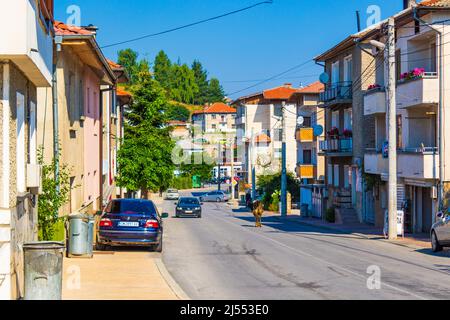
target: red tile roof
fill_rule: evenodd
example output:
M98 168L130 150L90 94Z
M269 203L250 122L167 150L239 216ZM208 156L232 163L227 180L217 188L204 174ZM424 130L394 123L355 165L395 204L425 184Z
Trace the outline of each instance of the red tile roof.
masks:
M187 124L186 122L175 120L170 121L168 122L169 126L186 126Z
M272 141L271 139L267 134L263 133L259 135L255 138L255 142L258 143L271 143Z
M290 98L297 90L298 89L292 88L292 84L285 84L285 85L275 88L267 90L266 89L263 93L265 99L274 100L286 100Z
M116 95L120 97L132 97L131 93L130 93L125 90L118 88L116 90Z
M206 107L202 110L194 111L193 114L221 114L236 113L236 109L226 104L222 103L215 103L210 106Z
M106 59L109 65L113 70L116 69L123 69L123 66L120 65L109 59Z
M56 35L94 35L95 33L84 28L71 25L67 25L62 22L56 21L54 23L54 28Z
M317 81L318 82L315 82L297 90L297 93L320 93L324 91L324 86L321 82Z
M426 7L450 7L450 0L426 0L419 3L418 4L419 6Z

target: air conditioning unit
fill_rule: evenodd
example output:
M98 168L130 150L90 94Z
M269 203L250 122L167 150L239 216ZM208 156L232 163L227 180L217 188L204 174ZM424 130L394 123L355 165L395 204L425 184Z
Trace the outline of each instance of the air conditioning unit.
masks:
M41 165L35 164L27 164L27 188L29 188L32 192L36 194L40 192L41 184Z

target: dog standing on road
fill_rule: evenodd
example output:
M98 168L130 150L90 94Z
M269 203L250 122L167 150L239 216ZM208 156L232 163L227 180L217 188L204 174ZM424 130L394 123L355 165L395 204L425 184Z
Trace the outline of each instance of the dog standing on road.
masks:
M255 227L257 228L261 228L262 226L262 218L264 211L263 205L261 201L257 200L253 202L252 211L253 214L255 218Z

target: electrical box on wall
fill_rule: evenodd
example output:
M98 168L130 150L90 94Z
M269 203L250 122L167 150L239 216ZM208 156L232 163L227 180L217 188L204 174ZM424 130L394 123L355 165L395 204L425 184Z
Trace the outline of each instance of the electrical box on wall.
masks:
M431 189L431 198L433 199L437 199L438 197L438 190L436 186L433 186Z

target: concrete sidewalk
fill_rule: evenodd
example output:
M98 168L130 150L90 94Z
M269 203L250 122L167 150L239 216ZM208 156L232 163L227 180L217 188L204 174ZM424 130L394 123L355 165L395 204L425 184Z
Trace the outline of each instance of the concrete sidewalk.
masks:
M63 277L63 300L180 300L188 299L187 297L174 281L165 268L160 258L159 254L145 251L118 249L117 251L105 252L96 252L93 259L65 259Z
M303 224L326 229L341 233L352 234L364 238L383 241L396 245L404 246L416 249L431 248L431 243L428 235L424 234L414 235L405 235L404 239L400 238L394 241L390 241L384 238L383 230L366 224L357 224L347 225L331 223L317 218L303 217L298 214L293 214L282 218L280 214L272 212L265 212L264 216L276 217L281 220L286 218L290 221Z

